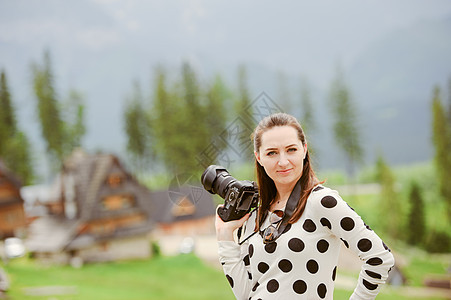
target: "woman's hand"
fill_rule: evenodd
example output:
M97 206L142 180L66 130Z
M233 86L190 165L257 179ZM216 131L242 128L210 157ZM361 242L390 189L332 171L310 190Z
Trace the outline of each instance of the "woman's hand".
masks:
M225 222L219 217L218 212L218 208L223 207L223 205L219 205L216 210L216 218L215 223L217 240L220 241L234 241L233 232L244 224L245 220L246 222L250 215L249 213L248 213L238 220L236 220Z

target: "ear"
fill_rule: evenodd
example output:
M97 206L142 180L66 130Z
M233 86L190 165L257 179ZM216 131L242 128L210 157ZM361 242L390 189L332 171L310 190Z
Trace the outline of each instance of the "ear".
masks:
M304 158L303 159L307 158L306 157L307 152L308 150L307 143L305 143L304 146Z
M256 159L261 166L261 164L260 156L259 152L255 151L254 154Z

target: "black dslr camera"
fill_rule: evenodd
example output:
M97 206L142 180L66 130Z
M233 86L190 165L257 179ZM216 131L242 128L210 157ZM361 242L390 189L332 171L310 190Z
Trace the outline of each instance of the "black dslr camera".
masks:
M217 194L225 200L223 207L218 208L218 214L224 222L240 219L242 217L252 209L258 206L259 197L258 194L258 188L255 182L246 180L242 181L239 181L232 177L224 167L214 165L210 165L203 173L201 177L201 181L205 189L212 194Z

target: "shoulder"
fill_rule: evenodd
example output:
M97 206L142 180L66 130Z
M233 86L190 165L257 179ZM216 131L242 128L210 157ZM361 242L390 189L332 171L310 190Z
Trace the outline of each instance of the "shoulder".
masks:
M341 199L340 195L337 191L325 186L318 184L312 190L307 200L313 203L323 202L326 206L328 202L333 202L335 198L336 200Z
M313 189L308 198L307 203L308 206L315 210L325 210L323 209L329 210L335 207L340 207L346 204L337 191L325 186L319 184Z

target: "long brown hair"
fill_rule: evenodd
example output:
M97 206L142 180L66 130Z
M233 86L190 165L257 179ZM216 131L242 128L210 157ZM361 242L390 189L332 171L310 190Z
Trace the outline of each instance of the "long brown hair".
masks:
M294 116L284 113L277 113L268 116L261 120L255 129L252 135L254 143L254 151L258 152L261 146L263 133L276 126L291 126L297 131L299 140L300 140L305 148L306 144L306 140L304 132L301 126ZM277 190L274 181L269 177L263 167L258 162L255 158L255 165L260 197L260 207L258 213L256 228L258 230L265 215L269 209L272 202L276 198ZM308 148L306 154L303 164L303 171L300 179L301 183L301 193L300 200L296 209L289 221L290 224L297 222L301 217L305 207L307 199L312 189L319 183L312 166Z

